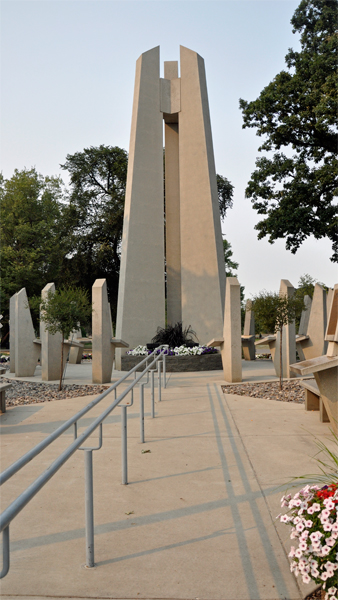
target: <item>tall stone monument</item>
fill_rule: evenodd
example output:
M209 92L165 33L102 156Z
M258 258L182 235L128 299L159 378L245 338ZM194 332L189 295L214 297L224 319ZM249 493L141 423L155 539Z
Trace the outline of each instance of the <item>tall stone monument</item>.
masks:
M136 72L127 179L116 331L116 337L126 339L131 347L149 342L156 332L157 327L165 325L165 263L167 280L167 321L172 324L181 321L195 330L200 343L206 343L210 338L222 336L224 305L225 274L222 238L204 62L196 52L180 46L180 78L177 61L164 62L164 78L160 78L159 46L141 55L136 64ZM165 203L163 184L163 119L165 132ZM118 369L120 364L118 351L116 361Z

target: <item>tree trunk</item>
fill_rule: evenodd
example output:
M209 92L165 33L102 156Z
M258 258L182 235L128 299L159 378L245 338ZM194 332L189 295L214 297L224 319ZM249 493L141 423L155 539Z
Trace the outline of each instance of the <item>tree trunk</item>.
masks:
M63 390L62 389L63 368L63 362L64 344L64 336L62 333L61 351L61 357L60 374L59 391Z
M282 389L283 371L282 351L283 333L283 327L281 327L280 332L280 368L279 387L281 391Z

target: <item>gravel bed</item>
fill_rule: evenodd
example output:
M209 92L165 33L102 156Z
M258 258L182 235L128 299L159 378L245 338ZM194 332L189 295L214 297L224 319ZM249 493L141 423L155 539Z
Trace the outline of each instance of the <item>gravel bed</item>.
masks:
M1 381L7 383L12 383L12 386L6 390L6 406L24 405L48 402L54 400L59 400L90 395L98 395L107 389L110 386L96 385L85 385L65 384L62 390L58 392L58 384L51 384L19 381L3 377L2 376Z
M222 388L223 392L232 394L249 396L255 398L262 398L286 402L303 403L305 402L305 390L298 382L292 381L284 381L282 390L279 389L279 382L259 383L252 383L237 385L223 385Z

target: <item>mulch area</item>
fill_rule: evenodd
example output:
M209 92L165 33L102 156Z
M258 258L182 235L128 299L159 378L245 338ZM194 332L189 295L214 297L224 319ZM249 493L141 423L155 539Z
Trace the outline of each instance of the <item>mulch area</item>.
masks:
M243 395L255 398L263 398L271 400L286 402L303 403L305 402L305 390L297 381L283 381L283 387L281 391L279 388L279 382L259 383L252 383L233 385L223 385L222 389L224 393L239 395Z
M62 390L58 392L58 384L52 384L20 381L3 377L0 380L5 383L12 383L12 386L6 390L6 406L25 405L48 402L54 400L59 400L90 395L98 395L107 389L110 386L98 385L85 385L65 384Z

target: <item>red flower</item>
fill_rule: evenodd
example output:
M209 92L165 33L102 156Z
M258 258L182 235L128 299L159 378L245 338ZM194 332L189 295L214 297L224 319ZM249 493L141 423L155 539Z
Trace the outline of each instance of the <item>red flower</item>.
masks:
M315 494L316 497L323 499L329 498L329 497L333 496L338 488L338 483L334 484L330 484L329 486L325 486L320 490L318 490ZM338 499L334 501L338 504Z

